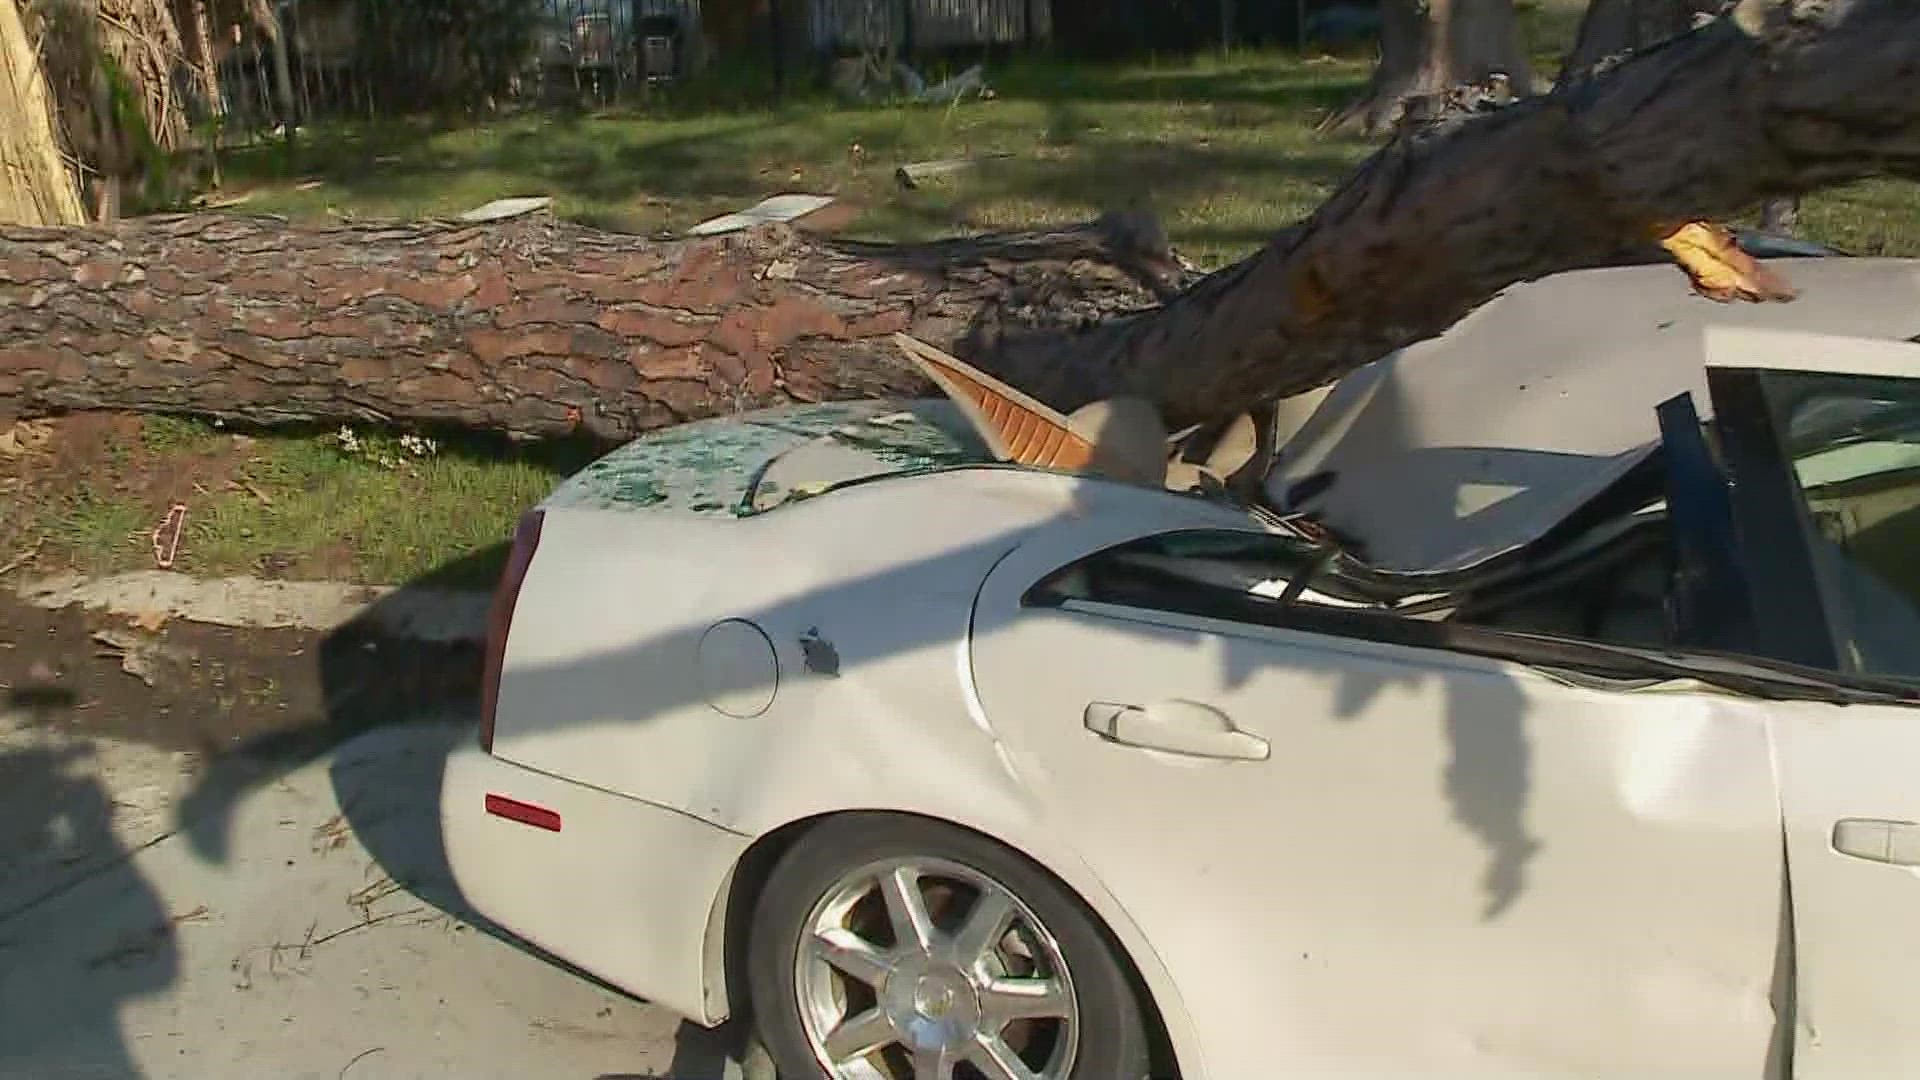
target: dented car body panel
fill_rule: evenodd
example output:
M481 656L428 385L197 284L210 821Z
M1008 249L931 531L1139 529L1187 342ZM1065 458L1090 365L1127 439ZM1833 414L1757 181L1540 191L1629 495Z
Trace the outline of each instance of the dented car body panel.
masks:
M1356 543L1376 569L1411 575L1457 573L1533 541L1648 455L1660 439L1653 409L1674 394L1692 393L1704 416L1712 413L1700 353L1710 328L1773 330L1899 340L1920 336L1920 259L1794 259L1779 263L1803 294L1790 304L1720 304L1673 286L1671 266L1647 265L1581 271L1518 284L1439 335L1376 361L1338 383L1285 445L1267 483L1270 498L1283 507L1306 511Z
M514 601L489 749L458 754L445 787L448 862L475 908L610 982L713 1025L742 1007L725 959L745 851L840 811L888 811L950 821L1036 859L1088 905L1136 971L1187 1080L1281 1073L1558 1076L1903 1074L1920 1071L1920 1038L1900 1023L1897 1005L1920 989L1920 885L1919 788L1906 777L1920 709L1901 663L1920 654L1900 588L1879 579L1919 504L1920 388L1907 410L1898 372L1920 372L1920 346L1872 334L1840 341L1820 315L1802 336L1695 327L1671 374L1615 401L1646 413L1566 435L1549 453L1633 455L1646 499L1513 571L1432 592L1250 508L1126 483L996 464L938 402L794 407L627 446L543 503L541 534ZM1675 390L1716 423L1739 496L1670 513L1658 471L1671 463L1654 410ZM1521 492L1499 530L1401 547L1415 569L1430 555L1523 551L1628 474L1616 471L1576 504ZM525 783L602 826L501 844L479 796ZM1688 530L1715 513L1736 515L1745 542L1805 556L1801 578L1766 577L1747 565L1701 567ZM1317 460L1387 470L1351 441L1383 416L1337 404L1350 434L1308 423L1299 446L1341 447ZM1859 286L1889 297L1915 281L1913 264L1888 259ZM1706 649L1694 620L1726 610L1746 620L1711 629L1730 649ZM1458 441L1463 429L1436 418L1407 454ZM634 895L638 911L569 896L612 888ZM1761 631L1797 611L1796 653ZM1406 517L1355 509L1361 531ZM1404 495L1383 470L1372 483L1383 501ZM1696 603L1709 584L1740 603Z

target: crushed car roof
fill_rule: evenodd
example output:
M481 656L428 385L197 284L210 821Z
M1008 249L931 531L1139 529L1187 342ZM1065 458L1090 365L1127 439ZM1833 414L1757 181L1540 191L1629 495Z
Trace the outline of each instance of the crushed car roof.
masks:
M1268 498L1280 509L1306 512L1356 544L1363 562L1384 573L1439 574L1465 570L1533 541L1608 487L1658 445L1657 404L1688 391L1703 416L1711 415L1705 376L1707 328L1725 326L1900 340L1920 335L1920 259L1782 259L1776 264L1801 291L1788 303L1717 303L1691 293L1677 269L1654 265L1573 271L1515 286L1471 313L1443 334L1376 361L1339 382L1284 446L1268 478Z

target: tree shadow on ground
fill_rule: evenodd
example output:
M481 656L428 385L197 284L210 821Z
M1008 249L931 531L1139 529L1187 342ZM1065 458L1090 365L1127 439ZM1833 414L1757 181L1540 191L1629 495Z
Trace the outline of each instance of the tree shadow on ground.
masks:
M14 902L0 913L0 1076L73 1077L132 1080L142 1076L120 1014L130 1001L166 990L181 975L174 918L113 829L113 796L86 765L93 748L87 740L56 739L0 751L0 800L6 820L0 827L0 885ZM83 863L92 870L69 871Z

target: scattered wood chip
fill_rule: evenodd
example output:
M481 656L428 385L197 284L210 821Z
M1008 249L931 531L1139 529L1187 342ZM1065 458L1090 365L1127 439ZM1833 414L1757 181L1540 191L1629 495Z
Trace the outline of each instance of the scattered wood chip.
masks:
M383 876L380 879L348 895L347 902L349 906L362 909L363 917L372 917L367 909L389 896L402 891L402 887L389 877Z
M324 185L324 181L316 179L301 182L295 185L295 190L300 191L307 191L316 189Z
M155 685L155 652L148 643L132 635L109 629L97 632L92 636L95 642L106 648L100 655L107 657L117 657L124 672L139 679L148 686Z
M498 199L459 214L459 220L466 222L485 222L502 220L549 208L554 200L549 196Z
M160 631L171 617L171 613L164 609L153 609L140 612L132 618L132 626L151 633L156 633Z
M974 157L955 158L905 164L895 170L896 181L903 187L911 189L917 187L922 181L963 171L973 168L982 160L994 160L1012 158L1012 154L1003 152Z
M718 235L773 222L795 222L833 203L835 198L829 196L791 193L771 197L743 210L709 219L690 228L687 234L698 236Z
M0 434L0 455L13 456L40 449L52 438L52 429L45 421L21 421Z
M151 538L157 566L161 569L171 569L176 558L187 509L184 503L174 503L161 523L153 532Z
M324 853L344 846L352 830L343 815L336 814L314 829L312 836L313 844L312 850L316 853Z
M3 576L29 563L37 556L45 542L45 538L41 537L34 542L21 552L4 563L0 563L0 576Z

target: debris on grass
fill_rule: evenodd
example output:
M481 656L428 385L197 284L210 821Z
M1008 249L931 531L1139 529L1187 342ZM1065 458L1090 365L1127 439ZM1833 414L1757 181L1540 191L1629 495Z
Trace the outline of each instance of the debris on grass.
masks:
M473 223L499 221L550 208L554 200L550 196L500 198L459 214L459 221Z
M0 576L3 576L33 561L37 557L47 539L43 536L36 540L18 554L4 563L0 563Z
M835 197L797 193L790 193L770 197L748 208L709 219L695 225L688 230L688 235L701 236L718 235L742 230L758 225L777 222L792 223L833 203Z
M158 568L165 570L173 567L176 558L187 509L186 504L175 502L169 509L166 516L151 535L154 554Z
M920 83L919 88L909 87L910 96L917 101L936 104L951 104L970 94L989 98L994 94L985 82L983 68L976 63L958 75L928 87L910 68L907 73Z
M1002 152L972 157L962 157L904 164L896 169L895 178L901 187L911 189L918 187L922 181L963 171L976 167L983 160L999 160L1014 157L1011 153Z

